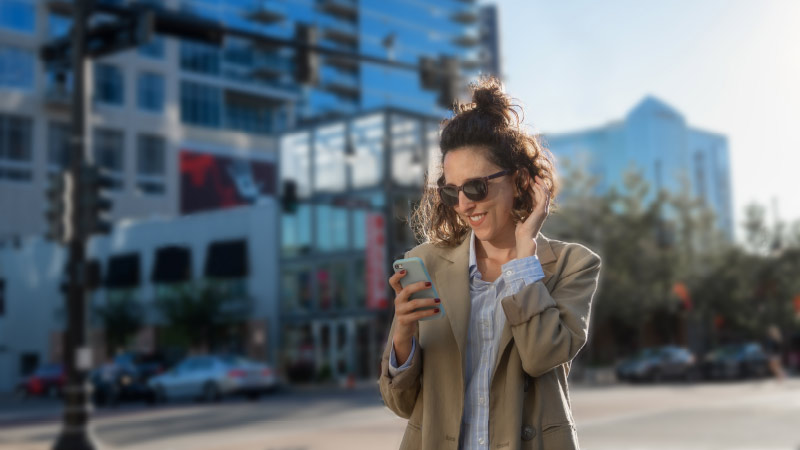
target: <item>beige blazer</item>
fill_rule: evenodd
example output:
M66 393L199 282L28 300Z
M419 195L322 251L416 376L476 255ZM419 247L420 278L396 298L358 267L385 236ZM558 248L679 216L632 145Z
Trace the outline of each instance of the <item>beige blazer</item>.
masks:
M537 238L537 254L545 275L543 280L524 287L517 294L501 299L507 321L502 333L490 387L489 449L575 449L579 447L570 405L567 380L571 361L587 340L591 300L596 290L600 266L600 257L582 245L551 240L540 234ZM444 248L424 243L406 253L406 257L418 256L424 261L446 311L446 318L420 322L416 337L418 345L409 368L392 378L388 372L392 331L383 354L379 382L382 397L387 407L408 421L400 449L457 449L465 394L464 358L471 304L468 278L469 234L457 247Z

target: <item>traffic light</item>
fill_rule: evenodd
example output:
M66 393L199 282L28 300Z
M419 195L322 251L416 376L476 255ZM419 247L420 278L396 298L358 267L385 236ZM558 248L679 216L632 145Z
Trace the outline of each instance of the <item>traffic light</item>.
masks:
M435 90L439 84L439 74L436 66L436 62L433 58L422 56L419 61L420 79L421 88L428 90Z
M114 180L110 177L106 171L95 165L87 165L82 168L80 176L81 190L81 198L80 221L83 233L87 236L94 234L108 234L111 230L111 222L108 214L112 207L112 202L107 195L107 189L111 188L114 184Z
M295 32L295 41L302 46L295 48L294 67L294 78L297 83L306 85L315 86L319 84L320 59L319 53L309 47L316 46L318 38L318 31L315 27L297 22Z
M282 207L283 211L288 213L295 214L298 208L297 186L295 180L284 180L283 185L283 190L281 199Z
M46 189L47 207L45 214L47 224L46 239L52 240L59 243L64 243L72 238L71 216L73 208L73 201L72 197L74 188L74 184L71 175L68 171L63 171L49 176L49 183Z
M454 102L457 100L460 86L459 62L455 57L449 56L440 56L440 65L442 68L442 77L439 89L439 94L437 102L441 107L449 109L453 107Z
M418 67L420 79L420 84L423 89L438 91L437 104L442 107L447 109L452 108L454 103L458 97L461 81L459 70L459 61L455 57L443 55L437 60L424 56L420 58Z

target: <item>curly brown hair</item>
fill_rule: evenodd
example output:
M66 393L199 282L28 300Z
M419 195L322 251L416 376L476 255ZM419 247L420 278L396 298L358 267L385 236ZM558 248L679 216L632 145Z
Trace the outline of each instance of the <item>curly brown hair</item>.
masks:
M469 103L456 102L453 109L454 117L443 120L440 140L441 158L436 186L444 186L443 162L448 152L468 146L484 149L486 158L500 168L518 173L515 184L515 196L512 215L515 223L525 220L532 212L533 202L527 190L535 175L541 177L550 190L552 209L558 188L556 180L555 161L552 154L542 143L538 134L530 134L522 129L520 120L521 106L512 103L512 99L504 92L500 81L492 77L487 77L469 85L473 100ZM442 203L435 186L429 184L431 174L426 172L421 202L411 214L410 223L418 239L435 245L452 247L461 242L470 229L469 225L449 206Z

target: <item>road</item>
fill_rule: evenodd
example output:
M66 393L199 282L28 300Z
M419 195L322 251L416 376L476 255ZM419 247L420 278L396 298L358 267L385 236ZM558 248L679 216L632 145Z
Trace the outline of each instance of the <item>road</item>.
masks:
M153 408L142 405L130 405L114 409L99 409L94 416L94 435L103 448L133 450L260 450L395 449L399 446L405 422L383 407L375 387L371 383L350 391L335 389L295 389L275 393L256 402L231 399L218 404L185 403ZM582 449L800 449L800 379L795 378L779 384L771 380L746 382L594 387L574 386L570 391ZM44 450L51 446L60 428L59 406L52 401L25 401L0 400L0 450Z

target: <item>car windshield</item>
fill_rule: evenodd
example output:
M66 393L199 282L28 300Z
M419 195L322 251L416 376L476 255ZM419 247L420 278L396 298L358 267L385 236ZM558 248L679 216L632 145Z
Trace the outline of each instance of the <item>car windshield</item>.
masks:
M241 366L249 364L249 360L240 356L232 355L221 356L220 358L226 365L231 366Z

